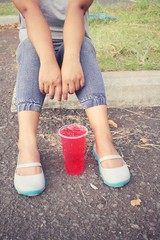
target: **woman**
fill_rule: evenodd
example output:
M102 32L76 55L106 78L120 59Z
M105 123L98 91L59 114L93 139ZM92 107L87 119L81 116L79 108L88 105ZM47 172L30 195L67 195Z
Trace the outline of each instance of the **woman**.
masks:
M13 0L14 3L20 13L20 30L19 34L21 42L17 50L17 60L19 67L16 84L16 92L18 116L19 128L19 135L18 146L19 150L18 161L14 179L14 185L18 193L29 196L41 194L45 188L45 179L40 161L36 137L39 118L45 94L49 94L51 99L56 98L59 103L62 99L66 101L69 94L75 93L86 112L95 137L95 143L93 148L93 152L98 162L101 176L105 184L112 187L119 187L128 183L130 179L130 173L124 160L120 157L112 143L112 139L108 124L106 105L106 99L103 81L101 74L96 62L95 50L91 40L88 35L87 23L88 9L94 0L27 0Z

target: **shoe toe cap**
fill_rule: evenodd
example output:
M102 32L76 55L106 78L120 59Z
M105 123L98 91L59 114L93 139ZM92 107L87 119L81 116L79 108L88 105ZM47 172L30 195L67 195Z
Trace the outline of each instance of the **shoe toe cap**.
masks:
M27 192L40 191L45 188L45 179L43 171L42 173L34 175L28 176L23 176L17 175L15 172L14 181L14 185L15 189L19 192Z
M128 183L130 179L130 173L128 168L126 164L124 166L117 168L105 169L107 168L101 168L101 174L104 181L104 182L115 185L116 186L120 185L124 185Z

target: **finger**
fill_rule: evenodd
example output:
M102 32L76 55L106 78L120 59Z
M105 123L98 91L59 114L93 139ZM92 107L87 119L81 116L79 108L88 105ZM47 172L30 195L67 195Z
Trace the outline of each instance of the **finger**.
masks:
M49 88L51 87L47 84L44 85L44 90L47 95L49 92Z
M49 88L49 93L50 99L53 99L55 95L55 88L52 84Z
M61 102L62 98L62 86L60 85L56 87L55 91L56 97L58 102Z
M44 94L44 84L39 82L39 89L42 94Z
M83 76L80 81L80 86L81 88L84 87L85 83L84 78L84 76Z
M80 79L78 79L75 83L75 90L79 90L80 88Z
M74 83L70 83L68 86L68 93L73 94L74 93L76 89Z
M69 88L67 84L63 84L62 88L63 98L65 100L69 99L68 98L68 92Z

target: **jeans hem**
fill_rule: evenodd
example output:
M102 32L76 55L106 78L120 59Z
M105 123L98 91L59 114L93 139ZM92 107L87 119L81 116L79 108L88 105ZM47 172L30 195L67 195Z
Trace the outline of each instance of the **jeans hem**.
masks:
M26 103L21 103L17 104L17 112L24 111L32 111L41 112L42 106L40 104L36 103L28 102L24 102Z
M89 96L91 97L84 99L86 100L80 100L80 102L82 105L84 109L90 108L96 106L103 105L107 105L107 103L106 96L102 95L103 96Z

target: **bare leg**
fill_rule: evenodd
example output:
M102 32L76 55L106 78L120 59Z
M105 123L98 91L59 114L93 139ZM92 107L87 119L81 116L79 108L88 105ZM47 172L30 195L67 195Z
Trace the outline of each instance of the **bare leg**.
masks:
M118 154L112 142L112 138L108 123L108 119L106 105L99 105L101 106L97 106L90 108L86 109L86 113L90 122L90 124L93 130L95 138L96 147L96 151L98 155L100 158L104 156L109 155ZM104 167L111 168L123 166L124 163L122 159L112 159L114 160L110 160L104 161L100 164Z
M32 162L39 162L40 158L37 145L37 130L40 113L39 112L31 111L22 111L18 113L19 131L19 139L18 143L19 155L18 164L20 164ZM31 167L29 168L18 169L17 168L16 173L20 175L30 175L37 174L42 172L41 167Z

